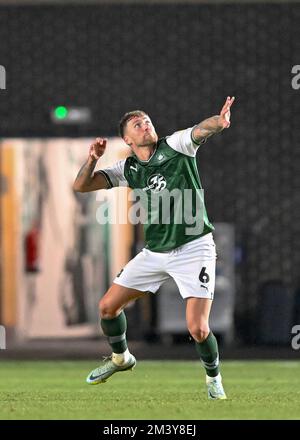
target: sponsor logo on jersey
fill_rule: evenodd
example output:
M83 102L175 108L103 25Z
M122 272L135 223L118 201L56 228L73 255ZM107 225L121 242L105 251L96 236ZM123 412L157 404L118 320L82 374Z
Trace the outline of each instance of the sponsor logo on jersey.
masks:
M144 188L143 187L143 191L146 191L150 189L153 193L157 193L165 189L167 184L165 177L160 174L155 174L149 177L147 182L148 186Z
M159 154L158 159L158 160L162 160L164 158L163 154Z
M133 166L131 164L130 169L132 169L137 172L138 170L137 169L137 165Z

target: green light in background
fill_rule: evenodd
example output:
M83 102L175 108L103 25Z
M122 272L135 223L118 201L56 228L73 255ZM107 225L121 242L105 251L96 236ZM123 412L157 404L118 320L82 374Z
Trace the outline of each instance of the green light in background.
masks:
M68 109L66 107L62 106L55 107L54 114L57 119L65 119L67 117L68 113Z

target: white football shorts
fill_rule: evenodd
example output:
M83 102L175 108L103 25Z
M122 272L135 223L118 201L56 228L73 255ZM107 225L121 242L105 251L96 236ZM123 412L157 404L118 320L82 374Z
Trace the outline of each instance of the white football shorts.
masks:
M213 299L215 284L216 251L212 232L168 252L161 253L151 251L145 248L130 261L120 272L113 282L122 286L139 290L143 292L150 292L155 293L166 280L173 278L177 285L181 295L184 299L190 297L204 298Z

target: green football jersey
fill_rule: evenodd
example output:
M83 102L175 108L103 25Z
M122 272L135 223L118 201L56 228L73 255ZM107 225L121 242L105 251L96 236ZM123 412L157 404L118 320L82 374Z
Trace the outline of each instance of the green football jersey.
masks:
M191 139L191 129L175 133L169 137L160 139L153 154L148 161L142 161L134 154L123 161L118 162L117 166L101 170L106 177L111 187L116 186L125 180L128 186L133 189L136 203L136 208L131 211L139 216L141 207L144 214L143 221L146 248L155 252L167 252L211 232L214 228L208 219L204 201L203 191L200 180L195 157L198 145Z

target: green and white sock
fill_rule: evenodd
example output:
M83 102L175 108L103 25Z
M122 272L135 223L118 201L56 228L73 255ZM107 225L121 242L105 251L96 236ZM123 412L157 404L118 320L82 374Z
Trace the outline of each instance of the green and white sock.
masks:
M127 323L126 316L123 310L117 317L110 319L101 319L101 327L103 331L104 335L106 335L113 352L113 361L118 364L122 364L122 363L127 361L130 354L128 350L126 337Z
M219 372L219 356L217 340L216 339L212 332L210 332L207 338L203 342L199 342L195 341L196 349L200 357L202 363L206 371L207 376L214 377L218 376Z

